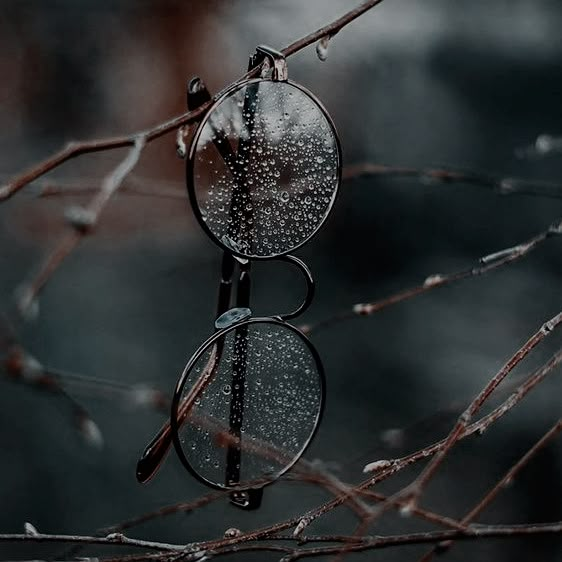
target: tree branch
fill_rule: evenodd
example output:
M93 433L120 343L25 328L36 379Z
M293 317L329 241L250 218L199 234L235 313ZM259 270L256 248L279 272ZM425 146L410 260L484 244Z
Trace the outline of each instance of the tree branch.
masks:
M182 560L201 560L208 554L214 557L234 552L251 551L270 551L283 552L287 554L282 560L286 562L303 558L317 557L341 553L341 545L334 546L305 548L292 548L274 544L251 544L239 545L236 539L230 539L229 544L217 548L212 541L193 543L187 545L164 543L129 538L121 534L116 533L103 537L65 535L37 534L0 534L0 542L27 542L64 543L135 547L158 551L162 556L150 556L150 559L169 560L169 553L178 553ZM501 537L508 538L562 533L562 522L519 525L474 525L463 531L443 531L383 536L368 536L360 538L343 535L309 536L298 539L291 535L272 537L271 540L294 542L332 542L344 544L347 551L356 552L416 544L438 543L447 540L470 540Z
M127 175L135 166L138 162L145 144L145 137L137 136L134 141L134 145L130 150L125 158L103 181L99 189L86 207L74 207L69 209L65 215L72 229L60 238L54 247L47 255L36 273L29 282L24 284L20 291L20 298L18 304L19 311L24 314L28 311L30 306L34 303L40 291L56 271L65 259L78 245L84 236L90 233L98 223L100 215L111 198L117 190Z
M538 196L556 198L562 198L562 184L558 183L512 177L504 177L472 171L464 171L451 169L425 168L416 168L367 163L346 166L343 171L343 180L349 180L366 177L414 178L426 183L460 184L466 184L478 187L490 189L502 195L510 195L514 194Z
M13 178L0 188L0 201L5 200L11 197L26 185L71 159L83 154L110 150L135 145L137 138L142 138L148 143L180 127L194 122L200 119L210 107L226 89L247 79L259 75L261 68L257 67L242 76L195 110L187 112L172 118L151 128L132 134L88 141L70 142L61 150ZM331 23L290 44L281 51L285 56L289 57L326 36L333 36L354 20L369 10L382 2L382 0L368 0Z
M562 219L552 224L549 228L527 240L516 245L479 258L477 265L465 270L446 274L435 273L427 276L423 283L409 288L374 302L366 303L357 303L347 310L313 324L301 325L301 330L308 334L316 332L339 323L353 318L372 315L388 307L413 298L438 288L455 283L459 281L480 276L517 261L525 257L548 239L562 234Z
M496 422L514 407L549 374L562 363L562 350L560 350L538 369L511 394L505 401L490 413L465 428L460 438L463 439L476 433L483 434L489 426ZM398 459L394 459L380 464L376 474L352 488L351 493L359 493L387 479L415 463L426 460L437 453L444 447L446 442L445 438ZM327 502L303 515L298 523L302 530L318 518L328 513L342 504L345 498L341 497ZM398 494L386 500L389 505L396 505L403 509L407 503L405 498ZM293 521L289 520L288 525L282 529L292 527ZM413 514L417 506L410 505Z

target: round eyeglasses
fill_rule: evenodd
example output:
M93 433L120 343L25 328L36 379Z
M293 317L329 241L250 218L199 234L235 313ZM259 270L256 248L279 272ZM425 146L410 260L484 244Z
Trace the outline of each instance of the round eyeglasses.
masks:
M214 332L187 361L173 395L170 419L149 443L137 465L137 479L144 483L155 474L172 443L184 467L198 479L211 487L230 490L232 503L247 510L260 506L263 487L277 479L296 463L316 433L325 403L325 377L320 357L308 338L287 320L300 315L311 304L315 282L303 261L289 254L307 242L323 225L334 203L341 180L341 151L334 125L319 101L303 87L288 81L284 55L262 45L250 60L250 70L258 65L271 68L271 77L246 80L225 91L211 106L193 135L187 163L187 187L194 212L205 232L224 251ZM307 294L301 305L290 313L269 317L253 317L250 309L251 261L277 259L298 266L307 283ZM200 79L193 79L187 92L190 110L211 99ZM231 294L235 269L239 269L235 295Z

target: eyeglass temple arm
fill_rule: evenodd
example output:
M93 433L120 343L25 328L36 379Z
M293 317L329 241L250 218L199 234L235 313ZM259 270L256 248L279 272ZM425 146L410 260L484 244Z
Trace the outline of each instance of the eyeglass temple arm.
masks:
M248 327L244 325L235 329L233 348L233 357L229 422L229 433L234 438L227 448L226 457L226 466L225 483L228 487L240 483L241 461L241 430L243 421L245 384L247 365L247 353ZM236 307L249 308L251 287L250 262L240 264L240 275L237 286Z
M154 476L161 465L172 443L173 437L169 420L167 420L145 448L137 463L136 472L136 478L141 483L146 483ZM224 251L222 263L217 308L217 317L229 310L235 261L230 253ZM206 102L212 97L202 80L198 77L194 77L188 84L187 93L187 101L188 109L192 110ZM216 130L214 143L217 149L229 167L235 166L235 154L229 141L222 130ZM180 417L185 418L187 413L180 410ZM216 361L217 365L221 357L217 357ZM222 348L216 354L222 353Z
M227 451L225 482L228 487L239 483L241 470L241 434L244 412L244 395L246 379L248 344L248 325L243 325L235 330L235 350L233 364L232 385L229 424L229 432L235 439L229 445ZM255 85L248 86L245 91L243 110L243 115L247 120L247 137L240 137L235 167L238 188L234 191L229 212L230 224L229 233L234 241L240 239L240 230L246 226L246 241L250 248L251 230L247 228L253 215L253 208L243 204L248 192L246 178L249 167L251 140L254 127L254 113L259 85L258 81ZM280 53L268 47L260 46L249 60L249 71L267 59L272 69L272 80L287 80L287 68L285 57ZM250 275L251 261L240 261L240 276L237 288L236 306L249 308L250 301L251 279ZM234 491L230 495L231 503L241 508L250 510L258 508L261 503L263 492L262 488Z
M241 326L234 331L234 352L232 368L231 393L229 420L229 433L235 439L227 446L226 457L225 484L231 487L240 482L242 456L241 451L241 434L244 412L244 394L246 381L247 361L248 326ZM250 248L252 232L248 228L253 214L253 208L246 205L249 190L246 181L250 156L250 147L254 125L254 111L259 83L246 87L242 113L246 121L247 135L239 138L236 162L237 184L232 197L229 212L230 223L228 233L233 240L240 240L243 235ZM237 286L236 307L250 308L251 278L251 262L247 260L240 260L240 275ZM232 492L230 496L231 503L239 507L252 509L260 505L249 504L247 493ZM254 66L253 58L249 59L249 70Z

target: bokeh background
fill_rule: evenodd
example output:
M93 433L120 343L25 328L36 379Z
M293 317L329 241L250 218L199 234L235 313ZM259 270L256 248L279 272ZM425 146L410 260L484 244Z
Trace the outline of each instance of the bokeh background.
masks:
M518 158L516 152L544 133L557 134L562 130L562 6L558 0L471 1L460 6L445 0L388 0L337 35L330 43L327 62L319 61L312 46L288 60L290 76L316 93L330 111L339 131L346 165L366 162L423 167L447 166L540 180L561 180L562 157ZM214 93L240 75L258 43L281 47L347 11L352 5L342 0L116 1L96 0L2 1L0 13L0 175L9 177L70 141L138 131L184 111L186 80L197 73ZM307 456L324 460L343 480L359 481L364 463L404 454L447 433L457 408L465 404L538 326L561 309L561 242L554 238L521 262L484 277L440 289L372 316L334 325L311 337L323 357L328 377L328 402L321 429ZM74 373L160 389L169 395L186 360L211 328L221 254L197 227L186 200L117 196L104 214L98 228L63 265L40 296L38 316L21 326L21 343L44 364ZM320 234L298 253L314 270L319 291L304 321L314 323L359 303L377 299L419 282L431 274L469 268L483 255L528 239L562 216L560 199L500 194L474 187L400 179L365 178L345 182L331 218ZM102 394L91 389L68 387L100 427L105 442L101 450L89 445L75 428L67 402L2 377L0 381L0 532L20 532L26 520L45 533L85 533L170 503L192 499L206 491L184 472L173 454L155 480L143 487L133 476L138 456L164 415L136 404L139 392ZM560 380L557 372L485 436L459 445L430 487L423 505L459 518L560 415ZM64 230L63 209L83 198L39 198L33 185L0 206L0 305L13 317L13 295ZM229 526L245 530L305 511L327 497L324 492L296 483L281 483L268 490L261 511L242 513L223 500L194 514L162 519L131 532L132 536L165 541L189 541L220 536ZM559 441L547 447L479 520L493 524L562 520L562 455ZM446 555L451 560L561 560L561 538L464 543ZM279 264L256 265L253 309L269 314L284 310L300 298L300 279ZM176 157L173 133L148 145L134 174L155 187L183 189L184 163ZM80 157L47 176L53 183L95 185L124 155L123 151ZM2 559L54 556L60 549L0 544ZM344 510L315 523L314 532L352 532L354 519ZM517 371L526 373L560 347L562 337L555 333ZM424 549L413 547L363 554L365 560L414 560ZM373 532L400 532L427 527L391 514ZM398 489L404 478L381 487L386 492ZM263 553L237 559L276 560Z

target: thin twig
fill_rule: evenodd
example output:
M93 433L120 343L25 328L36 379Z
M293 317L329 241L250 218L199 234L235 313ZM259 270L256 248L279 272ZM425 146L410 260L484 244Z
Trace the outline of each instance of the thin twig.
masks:
M412 509L412 515L416 516L429 522L448 528L463 531L467 528L463 523L455 519L450 518L417 506ZM387 502L389 498L383 494L370 490L360 490L359 493L366 497L375 499L378 502Z
M186 200L185 185L180 182L169 181L163 182L158 179L152 179L132 174L123 182L122 186L119 190L119 194L134 196L169 199L175 199ZM55 180L57 179L34 182L38 190L36 194L38 198L48 198L60 196L86 196L98 190L95 185L97 180L94 178L73 178L75 179Z
M368 177L413 178L424 182L450 184L466 184L493 190L502 195L511 195L516 194L555 198L562 198L562 187L560 183L511 177L504 177L469 170L465 171L445 168L416 168L368 163L362 163L348 166L344 168L342 178L346 180Z
M490 174L444 168L414 168L372 163L344 166L341 179L350 181L358 178L369 177L412 178L424 182L438 182L449 185L454 184L465 184L491 189L501 195L527 195L551 198L562 198L562 184L558 183L512 177L503 177ZM182 182L164 181L131 175L120 190L120 194L135 196L185 200L185 186ZM96 178L76 178L61 180L47 180L33 183L38 188L37 197L44 198L59 196L84 196L96 190Z
M346 544L345 549L351 552L358 552L408 545L441 542L445 540L470 540L487 538L508 537L512 538L516 537L549 534L558 534L562 532L562 521L553 523L533 525L491 526L474 526L464 531L445 531L386 536L365 537L359 542ZM341 553L341 546L331 546L297 550L292 554L283 558L281 562L290 562L298 559L333 555ZM440 536L447 537L439 540Z
M350 319L374 314L384 309L433 290L466 279L480 276L517 261L525 257L548 239L562 234L562 220L557 220L547 229L527 240L516 245L487 255L480 258L477 265L469 269L447 274L432 274L425 278L424 282L374 302L354 304L350 309L313 324L303 325L299 328L306 333L316 332L339 323Z
M88 444L100 448L103 444L103 437L99 428L85 408L66 391L55 376L46 371L42 364L21 348L14 344L9 350L8 354L0 360L0 365L11 380L29 385L33 387L57 396L62 399L70 406L75 427Z
M47 255L34 276L23 287L18 305L21 312L25 314L35 300L41 290L66 258L78 245L84 236L92 231L98 223L101 214L108 202L120 186L127 175L137 164L145 144L145 138L140 136L135 138L134 145L123 160L103 181L100 188L86 207L82 207L70 209L67 218L72 229L63 235L58 241L55 246Z
M545 323L541 327L506 363L493 377L459 417L454 427L445 439L443 444L432 458L428 464L416 478L413 482L392 496L374 512L371 516L366 518L361 522L356 531L357 536L364 533L366 529L384 513L394 506L399 506L404 513L411 513L429 482L434 476L455 444L461 439L472 418L480 409L485 402L497 387L504 379L530 352L562 322L562 312ZM347 546L339 551L340 558L351 550Z
M27 534L0 534L0 542L24 542L29 543L38 542L61 543L88 544L135 547L143 548L152 550L172 552L182 551L191 547L191 545L181 545L142 540L130 538L118 533L113 533L103 537L75 535L49 534L37 533Z

